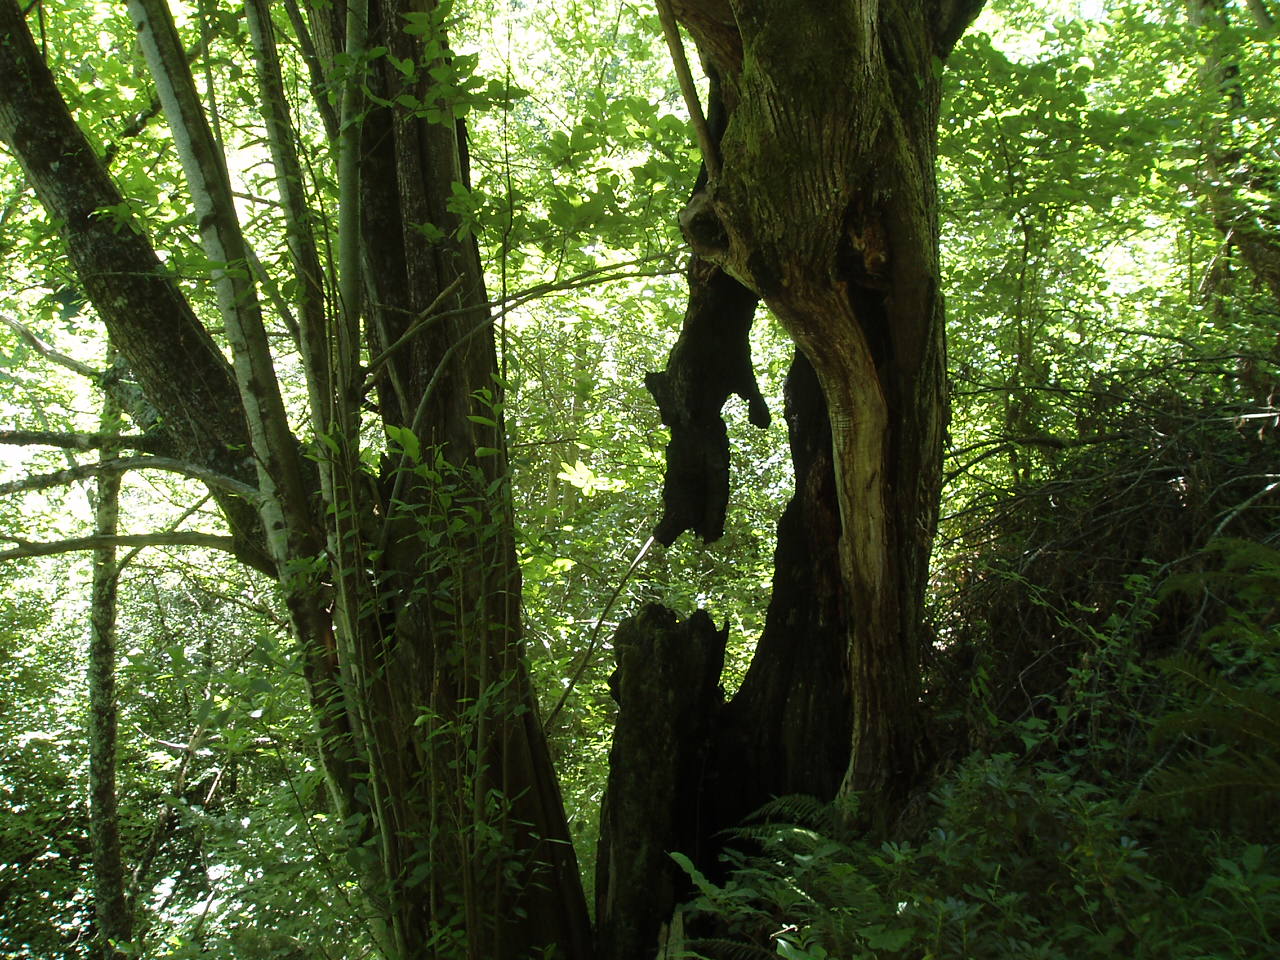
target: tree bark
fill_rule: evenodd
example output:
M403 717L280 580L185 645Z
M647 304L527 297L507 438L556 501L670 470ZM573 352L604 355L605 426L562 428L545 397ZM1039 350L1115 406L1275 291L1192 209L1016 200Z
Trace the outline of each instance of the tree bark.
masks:
M597 957L612 960L644 960L655 955L660 927L669 918L673 907L690 894L689 885L668 855L671 850L682 851L700 861L706 860L714 810L703 808L713 802L718 784L708 781L714 730L723 696L719 686L727 631L718 631L703 610L682 622L668 609L653 604L621 624L613 639L618 665L610 683L620 708L609 759L609 780L602 810L596 878Z
M787 384L787 416L797 489L779 524L774 589L766 625L744 683L729 705L713 710L702 725L667 729L666 750L704 758L694 804L672 789L654 791L624 778L610 777L598 864L614 903L599 905L601 960L623 960L653 946L676 901L671 866L662 882L621 902L626 885L612 883L624 835L652 830L714 874L717 835L777 794L859 794L863 825L882 831L895 819L922 766L919 648L925 581L940 488L942 440L946 422L945 359L934 164L942 61L982 4L978 1L783 3L772 0L673 0L674 13L695 39L712 83L708 127L719 168L708 162L680 222L694 252L685 324L665 371L646 380L672 433L658 538L669 543L685 529L712 541L721 534L728 493L726 435L719 408L735 391L760 407L746 343L756 298L762 299L799 348ZM641 744L667 728L622 697L616 736ZM627 627L648 626L658 647L666 628L654 614Z
M94 549L89 622L88 684L89 704L89 789L90 829L93 854L93 894L96 923L97 955L104 960L120 960L126 955L121 948L132 939L132 923L126 892L116 790L117 704L115 684L118 565L114 543ZM120 474L107 472L97 480L95 498L95 535L114 539L118 529ZM103 436L119 435L120 411L109 397L104 402L100 429ZM105 458L115 453L109 444L100 453Z
M1248 193L1276 195L1280 190L1280 176L1275 169L1258 169L1228 144L1228 125L1225 119L1210 119L1201 134L1205 161L1203 190L1215 223L1227 245L1237 247L1246 266L1266 288L1275 302L1280 305L1280 243L1275 239L1280 228L1273 208L1247 199ZM1218 35L1229 25L1227 9L1217 0L1188 0L1190 25L1198 32L1204 56L1198 69L1212 118L1220 108L1224 117L1245 113L1246 101L1234 50L1227 51L1228 42ZM1265 8L1260 6L1253 15L1259 31L1270 31L1273 25Z
M741 688L727 705L717 685L725 638L702 613L680 623L674 613L655 606L621 625L613 643L619 659L614 684L619 706L597 858L597 960L632 960L651 955L675 906L692 893L683 871L665 854L682 851L705 873L715 877L723 872L717 856L728 830L774 797L802 793L833 800L848 761L851 718L847 662L847 610L838 571L838 536L830 430L816 377L803 356L797 356L787 380L786 410L797 488L779 523L774 589L764 630Z
M719 81L728 117L718 147L723 171L692 200L684 225L695 251L759 295L792 337L817 376L831 433L835 512L841 530L836 552L853 716L843 791L862 793L867 823L883 827L892 819L921 764L918 650L925 578L937 508L945 409L945 352L939 272L935 161L941 62L981 4L851 1L835 5L764 0L688 0L675 7Z

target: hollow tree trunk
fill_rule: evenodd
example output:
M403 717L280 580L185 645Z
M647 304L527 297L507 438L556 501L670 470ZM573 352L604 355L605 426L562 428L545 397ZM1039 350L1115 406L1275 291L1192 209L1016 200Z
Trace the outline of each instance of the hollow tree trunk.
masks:
M717 229L690 233L696 250L757 293L785 327L817 375L831 428L836 507L840 523L838 566L847 619L847 657L853 704L850 756L843 789L867 793L869 820L884 824L920 765L917 651L927 563L936 515L945 406L944 337L939 272L935 163L941 61L980 4L852 1L836 4L736 0L732 3L684 2L675 6L719 76L729 118L718 146L721 172L694 201Z
M719 407L730 393L755 396L745 341L757 296L783 325L799 349L787 386L787 416L798 488L779 525L774 591L765 630L743 686L728 706L713 709L707 741L673 749L704 754L697 837L683 848L704 869L714 869L712 835L779 793L859 793L864 824L882 830L894 820L922 765L918 659L925 579L936 517L945 415L945 355L934 165L942 62L981 2L673 0L674 13L695 39L713 85L709 127L716 154L681 220L695 255L686 323L665 372L647 380L672 435L660 538L669 542L686 529L712 540L720 534L728 491L727 448ZM652 952L660 934L653 914L669 915L675 894L660 904L599 901L601 960L630 960ZM663 806L679 804L675 792L641 797L625 778L611 776L606 805L635 811L634 830L668 822ZM599 862L613 862L612 839L603 836ZM621 949L611 931L623 929L636 941ZM620 703L619 729L629 721L626 697Z

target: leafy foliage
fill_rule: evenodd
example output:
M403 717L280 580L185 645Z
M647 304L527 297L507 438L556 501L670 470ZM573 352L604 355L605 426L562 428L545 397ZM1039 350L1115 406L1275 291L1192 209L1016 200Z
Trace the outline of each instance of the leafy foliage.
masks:
M908 811L891 841L849 832L849 806L824 806L809 798L781 798L734 835L747 853L733 855L728 880L716 884L684 862L700 893L685 929L717 931L713 936L690 936L683 956L716 958L769 953L808 960L835 957L1258 957L1280 948L1280 849L1274 845L1277 745L1274 659L1274 549L1239 543L1225 553L1235 600L1222 609L1227 630L1208 630L1202 639L1220 665L1227 650L1237 665L1232 681L1186 652L1157 662L1160 672L1180 679L1180 688L1149 712L1125 709L1127 682L1151 683L1160 674L1138 652L1151 621L1112 621L1089 669L1077 669L1058 694L1044 696L1053 726L1035 716L996 724L994 740L1021 742L1021 753L975 751L944 773L917 809ZM1225 570L1175 580L1174 587L1224 580ZM1187 745L1171 762L1166 744L1174 736ZM751 952L725 948L727 943L748 944Z

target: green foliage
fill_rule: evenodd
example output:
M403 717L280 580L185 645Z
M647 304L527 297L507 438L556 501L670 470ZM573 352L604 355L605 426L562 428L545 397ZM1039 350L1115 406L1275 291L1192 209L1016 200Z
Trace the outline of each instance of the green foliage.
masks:
M1184 741L1188 746L1177 761L1155 773L1139 800L1142 808L1176 817L1189 812L1200 822L1219 823L1241 819L1241 831L1271 834L1280 792L1280 634L1276 622L1276 598L1280 593L1280 552L1263 544L1230 540L1215 546L1222 559L1222 569L1178 577L1167 586L1170 591L1220 590L1226 605L1221 622L1202 635L1205 658L1185 651L1157 663L1190 704L1159 717L1151 732L1155 742Z
M769 953L805 958L972 957L1067 958L1087 957L1184 958L1267 956L1280 948L1280 847L1273 846L1278 753L1274 613L1276 552L1256 544L1237 545L1226 554L1225 570L1175 580L1178 590L1230 576L1231 595L1221 613L1224 626L1203 635L1218 669L1185 654L1159 661L1158 667L1182 687L1163 706L1147 699L1147 712L1125 708L1132 683L1150 684L1156 674L1137 653L1151 620L1118 617L1096 634L1090 665L1073 670L1060 694L1045 696L1051 724L1034 715L995 730L995 739L1022 743L1023 753L975 751L940 778L926 802L907 815L891 841L851 835L849 810L821 805L809 798L782 798L736 835L751 853L734 855L730 879L717 885L685 864L701 894L693 908L705 914L717 936L689 940L687 957L719 957ZM1188 753L1169 764L1166 741L1193 736ZM725 951L716 938L753 945L755 953ZM1153 597L1149 582L1137 582L1135 597Z
M1224 191L1253 236L1276 242L1276 48L1231 1L1223 22L1192 30L1176 5L1116 0L1098 15L1023 0L994 4L946 64L940 167L953 397L949 483L932 587L935 639L924 664L940 771L931 796L888 844L849 835L846 811L784 798L739 837L750 850L729 882L693 876L715 923L695 950L709 956L859 957L1264 956L1275 952L1278 857L1274 846L1277 698L1274 413L1276 303L1223 231L1209 197ZM710 551L685 542L653 551L605 610L654 523L665 439L642 377L663 365L684 308L676 220L696 174L696 151L653 14L603 0L564 5L475 1L408 18L402 28L428 39L421 62L390 61L402 77L428 79L425 95L396 100L397 109L443 123L466 116L471 172L446 202L482 243L508 390L505 404L531 671L545 707L581 676L549 732L581 861L591 862L613 715L602 636L644 600L706 607L733 626L726 685L744 670L769 597L774 522L791 488L779 394L791 348L765 316L753 334L757 369L776 416L770 432L749 429L735 400L728 406L734 491L726 537ZM164 835L143 895L148 956L357 956L372 940L314 756L301 671L269 589L204 557L147 553L126 575L123 592L121 792L127 858L135 862L159 823ZM7 567L0 603L0 958L76 956L91 923L88 900L79 566ZM213 315L184 181L120 6L70 0L38 6L47 60L126 198L106 215L144 227L201 312ZM269 168L238 6L207 1L179 24L229 151L248 236L284 304L298 299ZM101 325L79 296L58 238L9 158L0 159L1 309L82 362L103 356ZM493 540L487 485L451 472L410 432L392 427L364 444L370 474L382 453L439 494L411 533L424 554ZM0 326L0 396L6 428L91 429L96 385L70 376ZM336 190L331 157L281 5L271 5L282 29L281 57L318 234L332 237ZM5 500L4 533L31 539L78 533L84 506L76 491ZM141 525L166 526L195 499L191 487L129 482L126 512ZM503 798L481 792L465 838L486 868L507 869L484 826L504 815ZM272 329L294 422L303 423L304 394L286 324ZM1235 60L1236 104L1198 80L1205 54ZM418 713L437 738L486 717L486 685L458 717ZM475 615L445 581L428 600L444 625ZM7 478L66 466L61 454L4 459ZM459 792L475 785L483 760L471 752L448 769ZM1243 538L1216 563L1186 558L1224 534ZM424 853L403 878L414 887L434 861ZM447 16L453 57L432 39ZM502 419L480 405L477 427Z
M52 616L51 597L28 581L0 592L0 696L6 706L0 712L0 957L11 960L34 956L56 958L77 956L75 942L92 909L84 894L86 861L89 851L87 811L83 801L64 802L63 798L81 797L87 772L81 745L66 719L84 692L75 679L75 642L65 625Z
M752 953L725 951L715 938L689 940L684 957L779 955L800 958L1031 958L1126 957L1145 958L1259 957L1280 947L1275 910L1280 904L1280 848L1211 840L1202 856L1203 872L1185 891L1170 883L1148 841L1138 839L1144 827L1129 820L1118 800L1047 765L1020 764L1012 755L972 756L943 781L931 799L916 838L879 843L830 833L805 823L780 823L747 831L759 852L736 858L734 874L721 886L695 875L701 894L692 909L709 915L725 937L754 946Z

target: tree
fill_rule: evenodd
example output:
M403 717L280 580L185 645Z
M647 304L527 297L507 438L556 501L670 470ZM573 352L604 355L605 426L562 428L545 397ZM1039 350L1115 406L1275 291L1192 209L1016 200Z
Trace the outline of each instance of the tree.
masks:
M670 9L694 38L712 85L707 118L699 122L705 170L681 221L694 252L684 329L665 372L648 381L672 433L659 539L668 543L688 529L711 541L721 534L728 495L728 444L720 408L733 392L747 400L757 426L767 423L745 341L760 299L796 342L797 355L788 380L786 405L797 491L779 526L773 597L767 625L741 689L722 709L712 695L724 641L706 619L680 625L654 610L618 636L620 715L604 817L597 912L607 956L641 956L669 904L654 906L650 880L663 846L684 850L709 869L715 834L778 793L860 794L862 823L883 830L895 818L923 764L919 663L927 565L937 513L946 412L945 343L939 263L935 161L942 64L981 3L815 4L676 2ZM632 772L664 769L651 744L670 740L623 730L671 721L628 712L663 700L701 704L701 717L677 723L678 746L666 777ZM678 657L672 677L638 678L640 663ZM692 804L686 780L688 769L704 771L703 789ZM704 665L687 663L695 647ZM655 826L665 844L644 835ZM677 65L683 56L672 29Z
M288 294L258 302L274 286L245 241L218 126L200 96L166 3L134 0L128 6L183 168L231 362L150 245L58 94L15 0L0 7L0 130L62 235L84 289L152 409L131 410L149 448L208 481L228 520L237 557L277 579L302 651L334 805L347 825L387 955L518 956L553 945L569 958L589 954L581 887L520 646L518 597L491 306L467 219L467 142L457 109L465 77L446 46L447 4L385 0L313 5L246 3L261 109L291 256ZM711 834L775 792L863 793L865 822L885 827L921 769L918 651L925 572L936 512L946 400L934 157L942 62L980 4L975 2L796 4L676 3L713 80L703 177L684 222L694 253L686 330L666 372L649 383L673 432L662 538L720 534L727 495L727 443L719 410L729 393L741 393L765 422L745 340L759 299L773 311L799 347L787 393L797 493L781 522L774 595L764 638L741 692L720 710L715 691L724 639L704 617L677 624L656 612L622 648L622 708L603 850L602 957L647 951L676 895L673 884L644 906L645 881L672 846L710 856ZM301 131L283 90L276 36L290 34L320 93L315 105L336 159L335 269L326 268ZM624 777L645 769L653 724L676 716L666 781L636 809ZM303 440L277 372L294 348L307 383ZM680 682L686 711L627 715L655 689ZM691 824L678 805L690 797L708 803L706 817ZM272 346L275 333L288 333L290 351Z
M62 235L85 292L157 415L164 449L208 473L231 528L238 557L277 578L302 651L334 804L349 828L386 954L404 958L457 949L476 957L517 956L555 944L567 958L587 955L587 928L579 878L520 647L517 570L511 538L501 407L488 305L476 249L450 199L466 180L465 134L454 121L444 7L393 2L319 6L291 22L318 70L342 91L340 115L332 118L340 186L336 277L324 274L273 45L276 28L268 4L247 4L279 197L286 211L295 288L297 348L306 374L312 439L301 443L291 429L222 150L196 88L167 4L147 0L128 7L185 172L231 358L231 365L162 264L62 101L15 0L0 7L0 131ZM361 428L367 401L376 409L381 468L365 465Z

